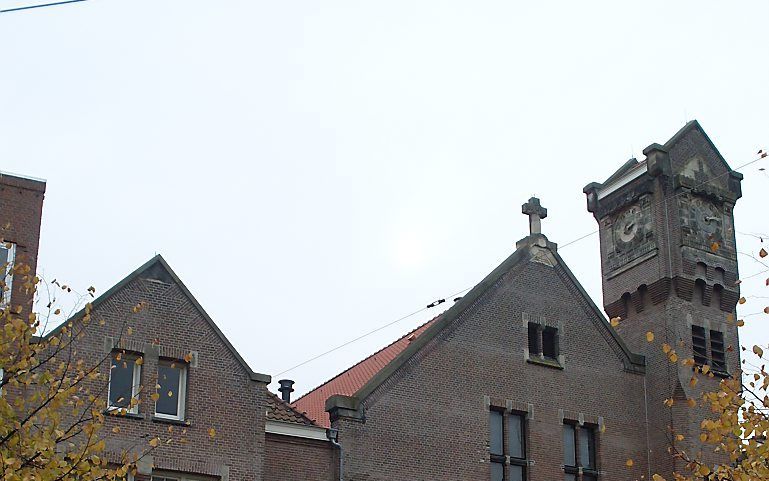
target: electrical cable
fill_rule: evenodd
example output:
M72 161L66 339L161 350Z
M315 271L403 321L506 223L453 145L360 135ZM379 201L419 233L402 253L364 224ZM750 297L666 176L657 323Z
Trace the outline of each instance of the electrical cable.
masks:
M10 9L0 10L0 13L3 13L19 11L33 9L60 5L81 2L87 1L85 0L66 0L63 1L45 4L41 4L22 7L12 8Z

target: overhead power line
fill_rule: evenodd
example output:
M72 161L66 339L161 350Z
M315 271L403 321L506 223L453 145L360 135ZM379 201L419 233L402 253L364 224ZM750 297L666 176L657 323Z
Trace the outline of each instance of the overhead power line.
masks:
M425 307L380 326L357 337L349 340L333 348L319 354L291 367L273 375L273 377L277 377L307 364L349 345L391 326L425 311L442 303L447 299L459 300L455 296L470 290L473 286L471 286L449 296L443 297L429 304ZM730 171L725 172L700 183L692 188L695 189L714 181L734 171L738 171L767 157L766 152L760 151L757 158L745 163ZM573 245L599 232L597 228L596 230L578 237L559 246L560 249ZM670 198L664 199L656 203L652 203L649 208L663 203L682 194L678 193ZM746 279L759 274L750 275Z
M40 4L14 8L1 10L0 9L0 13L5 13L26 10L55 6L73 3L83 2L87 0L65 0L67 1L53 2L55 3Z

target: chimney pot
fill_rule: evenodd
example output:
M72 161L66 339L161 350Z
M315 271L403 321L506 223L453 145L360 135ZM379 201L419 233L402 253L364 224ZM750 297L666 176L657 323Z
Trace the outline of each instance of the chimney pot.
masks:
M290 403L291 394L294 390L292 386L294 385L294 381L287 379L283 379L278 381L280 385L279 392L281 392L281 396L283 401Z

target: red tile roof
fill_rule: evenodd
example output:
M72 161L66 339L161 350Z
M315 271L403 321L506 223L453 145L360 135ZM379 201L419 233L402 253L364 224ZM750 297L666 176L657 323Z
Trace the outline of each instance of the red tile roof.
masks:
M269 393L267 403L267 411L266 415L268 420L279 421L308 426L317 426L311 420L301 413L297 411L290 405L281 399L273 393Z
M384 348L365 359L323 384L293 402L292 405L296 410L305 414L319 426L330 427L330 420L328 414L325 410L325 400L334 395L341 395L352 396L376 374L394 359L417 337L421 334L441 316L437 317L418 327Z

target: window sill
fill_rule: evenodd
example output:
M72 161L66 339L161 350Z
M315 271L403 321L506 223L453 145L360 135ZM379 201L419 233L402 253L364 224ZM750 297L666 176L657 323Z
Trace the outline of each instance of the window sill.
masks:
M714 377L723 378L730 378L733 376L729 372L712 368L711 368L709 372L704 376L707 376L712 373ZM692 367L692 371L696 373L699 372L701 373L700 369L702 368L702 365L696 365Z
M119 411L119 409L107 409L103 411L103 414L115 417L122 418L136 419L141 420L145 419L145 415L139 413L135 413L127 412L124 414Z
M154 422L182 426L188 426L191 424L189 420L184 420L170 419L156 416L152 415L151 420Z
M551 368L563 370L564 369L563 365L558 362L558 360L554 359L547 358L541 357L531 357L531 356L527 358L527 363L539 365Z

